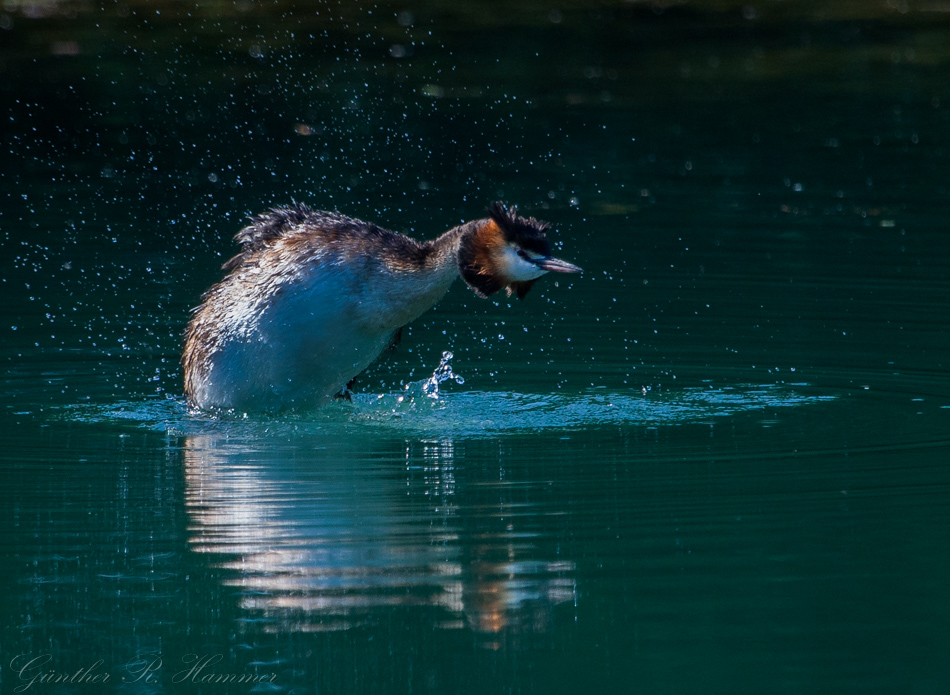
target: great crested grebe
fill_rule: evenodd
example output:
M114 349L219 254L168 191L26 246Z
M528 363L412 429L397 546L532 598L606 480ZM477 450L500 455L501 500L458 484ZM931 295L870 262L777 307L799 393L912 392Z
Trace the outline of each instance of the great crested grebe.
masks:
M199 408L262 410L311 407L329 401L398 337L401 328L435 305L459 275L482 298L505 288L522 299L537 279L547 272L580 272L581 268L551 256L546 223L521 216L497 202L488 209L489 217L457 226L431 241L421 243L403 235L333 212L315 211L301 204L273 209L255 217L235 237L242 250L222 266L229 273L206 292L187 327L182 358L185 394L190 404Z

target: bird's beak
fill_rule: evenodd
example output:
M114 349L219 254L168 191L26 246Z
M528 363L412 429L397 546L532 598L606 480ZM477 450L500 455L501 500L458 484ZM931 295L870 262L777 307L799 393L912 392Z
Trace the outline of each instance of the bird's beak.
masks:
M551 257L536 259L535 262L540 269L550 272L573 273L578 273L583 271L580 267L559 259Z

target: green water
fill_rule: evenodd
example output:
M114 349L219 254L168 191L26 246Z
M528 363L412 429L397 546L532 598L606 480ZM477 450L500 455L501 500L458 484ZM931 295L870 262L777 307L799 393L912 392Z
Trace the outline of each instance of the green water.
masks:
M575 693L579 692L716 693L942 693L950 687L949 562L950 302L950 17L938 3L784 2L494 4L6 3L0 10L0 288L2 478L0 688L5 692ZM557 254L585 268L583 276L543 277L524 301L479 300L459 282L437 308L408 327L401 346L361 377L352 403L273 418L216 417L189 412L181 398L180 337L190 309L216 278L246 215L293 200L345 212L424 239L477 216L496 198L552 223ZM214 673L256 678L254 683L199 682ZM80 671L93 684L41 682Z

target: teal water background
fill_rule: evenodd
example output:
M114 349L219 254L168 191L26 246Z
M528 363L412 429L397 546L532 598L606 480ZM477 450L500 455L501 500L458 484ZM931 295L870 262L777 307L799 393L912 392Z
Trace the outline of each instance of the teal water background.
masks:
M948 308L950 304L950 6L940 2L808 2L311 4L239 2L9 2L0 7L0 287L2 480L0 689L46 691L378 693L775 692L942 693L950 686ZM177 359L188 312L216 279L246 215L293 200L354 215L424 239L477 216L496 198L552 223L558 255L584 267L584 275L543 278L523 302L478 299L461 284L404 333L403 344L362 376L353 403L278 417L214 417L187 411ZM106 683L40 683L84 669ZM266 682L197 682L226 672Z

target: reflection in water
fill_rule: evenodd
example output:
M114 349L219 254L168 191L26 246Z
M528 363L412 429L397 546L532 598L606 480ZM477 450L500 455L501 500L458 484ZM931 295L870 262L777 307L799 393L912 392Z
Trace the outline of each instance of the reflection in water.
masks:
M575 600L574 563L545 556L543 533L524 530L512 521L531 517L530 505L509 503L503 498L505 487L480 481L462 493L456 477L456 448L452 440L402 442L399 451L380 442L381 451L357 452L323 440L312 448L260 449L212 435L186 437L184 453L190 543L193 551L221 556L218 566L234 571L228 583L242 588L242 608L269 630L292 629L300 631L340 630L371 621L395 607L434 611L432 622L443 629L471 627L490 645L501 632L544 631L554 605Z
M445 357L432 377L392 394L357 394L351 402L310 413L260 419L190 412L181 400L167 399L69 410L69 417L88 422L130 420L184 441L185 496L191 548L225 570L225 584L239 588L245 618L267 631L336 631L376 622L397 611L412 611L414 620L443 629L472 629L486 645L501 645L507 637L546 631L554 606L576 601L574 558L560 556L559 531L551 522L568 512L548 494L546 483L536 478L537 445L503 461L501 455L510 443L545 432L550 437L620 427L639 433L661 426L711 425L749 411L769 414L757 426L770 427L777 409L794 409L836 399L834 395L804 384L689 388L658 392L596 390L576 395L536 395L505 392L439 392L439 384L452 376ZM527 464L525 476L504 478L512 463Z

